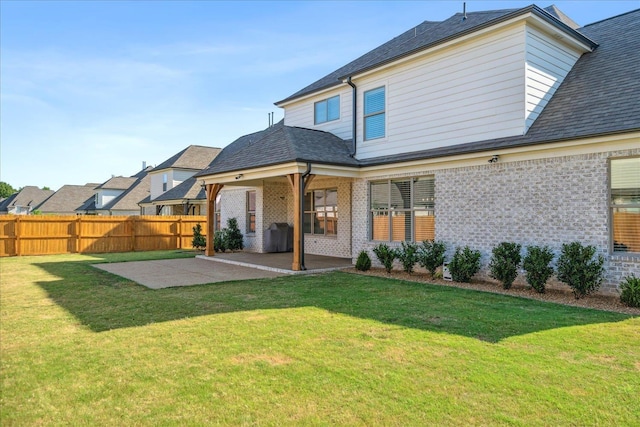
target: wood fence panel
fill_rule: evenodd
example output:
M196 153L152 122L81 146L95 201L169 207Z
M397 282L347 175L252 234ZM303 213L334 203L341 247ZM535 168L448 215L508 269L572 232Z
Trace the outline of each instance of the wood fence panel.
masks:
M192 249L193 226L198 223L206 223L205 216L27 216L6 215L0 217L0 256L61 254L66 253L100 253L157 250L167 250L185 248Z

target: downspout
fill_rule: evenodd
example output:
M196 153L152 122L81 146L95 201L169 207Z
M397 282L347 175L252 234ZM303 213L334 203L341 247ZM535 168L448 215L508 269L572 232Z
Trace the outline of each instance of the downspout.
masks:
M299 198L300 208L300 225L303 229L300 234L300 270L305 272L306 268L304 262L304 206L305 178L310 175L311 169L311 164L307 162L307 168L305 172L301 175L300 182Z
M354 157L356 153L356 140L357 118L357 88L353 82L351 76L346 78L346 83L352 87L352 149L350 155L352 157Z

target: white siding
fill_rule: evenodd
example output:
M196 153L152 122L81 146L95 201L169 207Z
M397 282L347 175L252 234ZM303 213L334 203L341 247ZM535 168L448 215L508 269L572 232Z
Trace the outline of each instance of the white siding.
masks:
M525 74L525 26L521 25L504 30L412 61L359 80L358 112L362 112L362 92L385 84L387 97L386 122L387 134L385 138L362 142L362 116L358 113L358 138L357 158L367 158L416 151L494 138L519 135L524 132Z
M102 189L97 192L98 196L96 206L99 209L106 205L112 201L125 191L124 190L108 189Z
M350 139L352 132L352 91L351 87L346 85L339 87L334 90L290 105L285 108L285 125L301 127L320 130L332 133L343 139ZM317 125L314 122L314 103L334 96L340 95L340 119L327 122Z
M151 200L155 199L163 193L163 172L156 172L151 174L150 175L150 196Z
M580 57L580 53L560 44L555 40L531 27L527 27L526 38L527 43L526 50L526 129L528 130L573 66Z
M195 174L195 171L181 170L174 170L173 172L172 181L170 181L171 188L175 187L183 182Z

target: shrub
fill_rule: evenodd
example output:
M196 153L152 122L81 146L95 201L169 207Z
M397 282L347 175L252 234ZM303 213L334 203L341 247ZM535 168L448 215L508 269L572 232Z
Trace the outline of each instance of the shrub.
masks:
M206 247L206 240L205 236L202 235L202 227L200 223L198 223L192 228L193 232L192 247L196 249L202 249Z
M621 291L620 298L621 302L631 307L640 307L640 279L633 274L630 276L625 277L625 281L621 283L620 287Z
M593 259L597 249L593 246L584 246L579 242L573 242L568 244L563 244L561 254L558 260L557 271L557 276L559 280L565 283L572 288L575 297L578 299L587 295L598 289L603 279L604 270L603 266L604 262L603 256Z
M554 270L550 265L554 257L553 251L546 246L544 247L534 246L527 247L527 252L523 260L523 266L527 283L535 290L539 293L544 293L547 280L553 275Z
M221 230L217 231L214 234L214 242L213 240L214 247L214 251L217 252L225 252L227 248L226 245L226 229Z
M390 248L384 243L381 243L372 249L378 260L384 267L387 273L391 273L393 266L393 261L397 258L397 254L395 250Z
M371 267L371 260L368 254L365 250L363 250L359 253L355 266L355 268L360 271L368 271Z
M238 227L237 218L229 218L227 221L227 228L225 234L225 243L226 249L231 251L236 250L242 250L244 247L243 240L243 236Z
M512 286L513 282L517 276L519 267L521 260L521 245L513 242L502 242L492 250L492 257L489 266L490 276L502 282L503 288L508 289Z
M454 281L459 282L469 282L472 276L478 272L480 268L480 260L481 256L480 251L472 250L466 245L463 249L457 248L451 261L448 265L449 270Z
M428 241L423 241L421 246L418 249L418 264L429 271L431 275L435 277L437 268L443 264L445 259L446 246L444 242Z
M415 243L402 241L401 248L396 250L396 257L399 259L403 266L404 271L410 274L413 272L414 267L418 260L418 247Z

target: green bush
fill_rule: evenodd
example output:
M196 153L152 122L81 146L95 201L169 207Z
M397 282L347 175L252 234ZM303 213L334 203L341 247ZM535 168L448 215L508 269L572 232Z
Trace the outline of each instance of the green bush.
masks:
M217 252L225 252L227 248L226 243L226 229L221 230L217 231L214 234L214 242L213 240L214 247L214 251Z
M640 307L640 279L633 274L626 277L624 282L622 282L620 286L621 292L620 298L621 302L631 307Z
M544 293L547 280L553 275L554 270L550 265L554 257L553 252L547 246L543 247L535 246L528 246L522 265L525 271L526 282L535 290L539 293Z
M244 247L243 240L243 236L238 227L237 218L229 218L227 221L227 226L224 237L226 249L231 251L238 250L242 250Z
M393 261L397 258L397 254L395 250L390 248L385 243L381 243L372 249L378 260L384 267L387 273L391 273L393 266Z
M584 246L579 242L573 242L568 244L563 244L561 254L558 260L557 271L557 276L559 280L565 283L572 288L575 297L578 299L587 295L597 290L603 280L604 268L603 269L604 259L601 255L594 259L596 248L593 246Z
M502 284L504 289L509 289L512 285L518 273L518 268L521 261L521 245L513 242L502 242L492 250L492 257L489 264L490 276L495 279L499 280Z
M365 250L363 250L359 253L355 266L355 268L360 271L368 271L371 267L371 260L368 254Z
M480 251L472 250L467 246L463 248L457 248L451 261L448 265L449 270L454 281L459 282L469 282L473 275L475 275L480 269L480 261L481 255Z
M445 258L446 246L444 242L430 241L423 241L421 246L418 249L418 264L427 270L435 277L437 268L443 265Z
M205 236L202 235L202 227L200 223L198 223L192 228L193 232L192 247L196 249L202 249L206 247L206 240Z
M418 247L415 243L402 241L401 248L396 250L396 256L403 265L403 270L409 274L413 273L414 267L418 260Z

